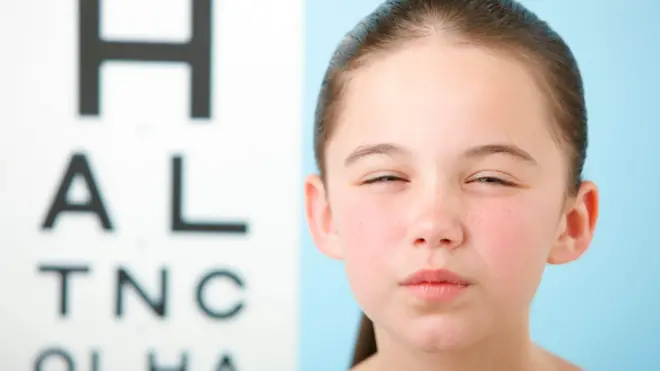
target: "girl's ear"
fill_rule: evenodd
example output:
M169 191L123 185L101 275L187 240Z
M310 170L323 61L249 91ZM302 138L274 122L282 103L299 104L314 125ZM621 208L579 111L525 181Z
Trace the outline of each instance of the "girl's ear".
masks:
M311 175L306 179L304 187L306 211L306 217L311 235L315 244L320 251L327 256L337 259L342 259L343 255L341 247L334 227L330 205L328 201L325 185L321 178L317 175Z
M576 197L572 198L563 216L558 233L558 238L549 255L548 263L553 264L564 264L576 260L584 254L590 245L593 238L599 210L599 199L597 186L592 182L583 182Z

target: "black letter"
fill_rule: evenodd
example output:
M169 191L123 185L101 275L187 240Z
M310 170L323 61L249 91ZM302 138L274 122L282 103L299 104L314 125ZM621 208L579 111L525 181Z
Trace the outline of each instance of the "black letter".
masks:
M188 222L183 219L182 212L182 201L183 185L181 173L182 171L182 159L178 156L174 156L172 163L173 168L172 179L172 212L171 227L173 232L204 232L227 233L234 233L247 234L247 224L243 222L227 222L223 223L203 222Z
M60 291L60 314L62 317L66 317L68 310L68 278L70 273L89 273L89 268L85 266L54 266L42 265L38 267L40 272L54 272L59 273L61 278Z
M35 360L34 369L36 371L41 371L43 363L45 362L47 358L60 357L66 364L66 371L75 371L75 363L66 351L59 349L48 349L40 354Z
M105 230L111 231L113 228L103 202L86 157L82 154L74 154L59 187L58 191L42 226L43 229L52 229L56 219L59 213L67 211L69 212L90 213L96 214ZM90 194L90 199L87 203L81 204L72 204L68 202L67 197L68 192L76 175L82 176L86 184Z
M211 0L191 0L192 10L192 36L188 43L145 43L110 41L102 41L100 37L100 0L79 0L79 111L81 115L99 115L99 67L103 61L112 60L182 62L189 64L191 71L191 117L196 118L210 118L211 45L211 13Z
M99 351L95 350L92 351L91 364L91 371L98 371L100 370L99 365L99 360L100 356Z
M227 355L224 355L222 359L219 362L219 363L218 367L216 371L236 371L237 369L234 365L234 363L231 357Z
M119 268L116 289L116 316L120 318L123 314L123 300L122 289L124 285L130 285L136 290L139 295L158 316L163 317L166 315L167 291L168 281L167 272L165 269L161 270L161 287L160 300L156 299L150 300L144 291L130 275L126 271L124 268Z
M230 271L222 270L210 272L204 276L197 286L196 296L196 300L199 307L207 316L217 319L225 319L230 318L238 314L243 309L244 305L242 302L238 302L233 308L225 312L219 311L213 311L203 302L203 291L205 286L212 278L219 277L223 277L231 280L237 286L242 289L244 288L244 284L240 278Z
M186 371L188 364L188 356L186 352L183 353L182 358L181 365L179 366L159 367L161 366L156 365L155 356L153 352L149 352L148 363L149 371Z

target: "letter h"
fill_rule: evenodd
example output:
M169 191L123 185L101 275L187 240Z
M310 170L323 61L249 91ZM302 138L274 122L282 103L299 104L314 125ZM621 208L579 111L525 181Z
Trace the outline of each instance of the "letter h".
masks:
M100 39L100 0L79 0L79 114L84 115L99 115L99 89L100 82L99 69L102 62L110 60L178 62L188 63L191 69L191 100L190 115L194 118L210 118L210 101L211 93L210 89L211 71L211 0L191 0L192 8L192 37L188 43L145 42L141 43L132 42L104 41Z

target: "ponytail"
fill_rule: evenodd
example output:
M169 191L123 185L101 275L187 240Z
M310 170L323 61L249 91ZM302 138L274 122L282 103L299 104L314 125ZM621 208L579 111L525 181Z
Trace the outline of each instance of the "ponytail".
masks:
M354 367L377 352L377 349L373 322L362 312L358 336L354 349L351 367Z

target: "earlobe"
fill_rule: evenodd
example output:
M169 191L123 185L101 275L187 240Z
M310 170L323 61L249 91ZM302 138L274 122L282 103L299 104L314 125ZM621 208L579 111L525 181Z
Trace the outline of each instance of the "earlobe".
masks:
M576 260L582 256L590 246L595 229L599 211L599 198L597 186L592 182L585 181L581 185L577 195L572 201L572 205L568 208L563 216L562 225L557 242L553 247L548 258L548 264L565 264Z
M336 234L332 219L332 215L330 205L327 198L327 194L325 186L321 178L317 175L311 175L305 180L304 191L305 195L306 217L311 236L315 244L320 251L327 256L337 259L341 259L343 255Z

